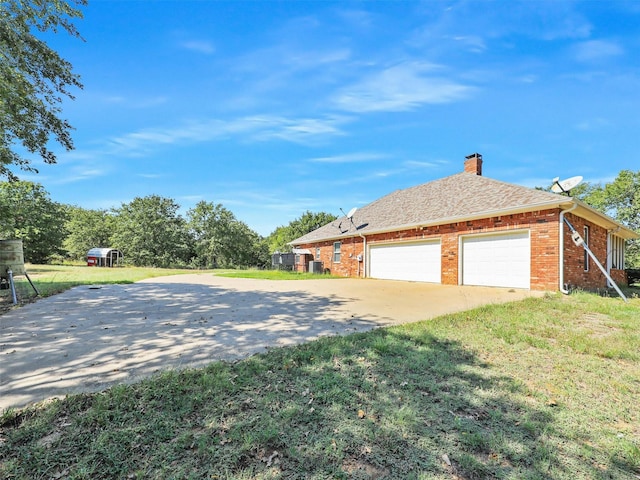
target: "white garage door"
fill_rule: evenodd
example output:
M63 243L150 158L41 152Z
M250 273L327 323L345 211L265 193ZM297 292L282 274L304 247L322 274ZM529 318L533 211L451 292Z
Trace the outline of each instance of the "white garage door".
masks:
M384 279L441 283L441 249L439 240L429 242L402 244L372 245L370 251L369 276L373 278Z
M531 260L529 231L498 235L467 237L462 239L462 284L467 285L474 285L525 288L530 288L530 268Z

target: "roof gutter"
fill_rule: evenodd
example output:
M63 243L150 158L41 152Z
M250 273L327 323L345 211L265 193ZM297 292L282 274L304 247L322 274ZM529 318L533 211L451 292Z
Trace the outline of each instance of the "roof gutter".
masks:
M564 286L564 218L565 214L570 212L574 210L578 207L578 203L574 202L570 208L565 210L561 210L559 217L559 276L558 274L559 282L559 290L564 294L570 294L569 290Z

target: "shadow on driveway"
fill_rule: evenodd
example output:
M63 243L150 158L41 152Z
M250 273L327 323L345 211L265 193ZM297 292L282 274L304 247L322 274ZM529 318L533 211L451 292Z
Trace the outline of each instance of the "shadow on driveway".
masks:
M465 310L484 304L517 300L535 293L483 287L458 287L407 282L350 279L295 281L272 281L224 278L207 275L190 275L163 277L127 285L81 286L11 311L0 317L0 410L71 393L98 391L116 383L133 382L164 369L202 366L213 361L238 359L274 347L291 345L330 335L342 335L388 325L431 318L441 314Z
M367 330L388 322L383 318L358 319L353 317L345 307L349 298L320 297L301 291L269 292L262 291L254 292L231 290L210 285L141 283L129 285L110 285L99 287L79 287L10 312L0 317L0 410L80 391L97 391L115 383L134 381L163 369L200 366L215 360L240 358L272 347L290 345L325 336Z

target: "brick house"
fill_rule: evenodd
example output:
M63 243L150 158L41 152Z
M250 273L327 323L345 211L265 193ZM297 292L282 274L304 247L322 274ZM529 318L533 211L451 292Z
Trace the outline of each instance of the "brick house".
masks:
M321 262L324 269L341 276L420 281L456 285L479 285L509 287L551 291L577 287L588 289L607 287L607 279L582 247L574 243L564 218L571 223L616 283L626 284L624 265L625 241L640 237L636 233L580 201L565 195L532 189L482 177L482 155L474 154L466 158L463 172L417 186L393 192L357 210L350 218L342 217L291 242L299 260L295 269L307 271L309 261Z

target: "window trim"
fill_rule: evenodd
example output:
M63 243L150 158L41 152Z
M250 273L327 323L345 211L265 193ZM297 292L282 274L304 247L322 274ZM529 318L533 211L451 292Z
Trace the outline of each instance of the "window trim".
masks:
M584 269L585 272L589 272L590 268L589 255L587 249L588 248L589 248L589 237L590 233L589 226L585 225L583 228L583 234L584 246L587 247L587 248L584 249L584 257L583 261Z
M332 260L333 258L333 263L340 263L341 257L341 242L339 241L333 243L333 253Z

